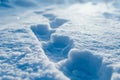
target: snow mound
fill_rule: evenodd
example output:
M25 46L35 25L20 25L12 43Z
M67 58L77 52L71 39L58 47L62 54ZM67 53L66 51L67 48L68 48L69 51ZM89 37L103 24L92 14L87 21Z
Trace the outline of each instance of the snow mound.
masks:
M96 55L95 55L89 51L85 50L86 51L81 51L76 49L72 49L69 53L68 55L68 59L67 59L64 61L60 63L60 71L61 69L64 73L66 75L72 79L70 80L91 80L96 79L98 80L98 77L100 76L98 76L100 68L101 68L102 62L102 58Z
M75 67L81 69L79 70L83 70L88 73L92 75L96 75L98 72L100 68L102 61L102 59L101 58L94 55L90 52L88 51L83 51L75 50L71 50L68 56L69 56L68 59L72 64L74 64ZM80 67L79 65L80 63ZM86 67L87 66L89 67Z

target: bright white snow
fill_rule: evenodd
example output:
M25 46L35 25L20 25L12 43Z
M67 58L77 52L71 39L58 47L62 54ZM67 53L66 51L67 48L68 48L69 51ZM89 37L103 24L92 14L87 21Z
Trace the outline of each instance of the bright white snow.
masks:
M48 0L41 1L43 0L0 0L0 80L120 80L120 11L119 0L61 0L63 1L55 0L50 1Z

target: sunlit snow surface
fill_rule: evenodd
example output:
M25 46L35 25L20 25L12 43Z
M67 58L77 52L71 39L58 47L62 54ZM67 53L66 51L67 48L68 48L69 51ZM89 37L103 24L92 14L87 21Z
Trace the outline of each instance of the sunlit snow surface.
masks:
M120 80L120 9L120 0L50 0L52 1L46 0L0 0L0 80Z

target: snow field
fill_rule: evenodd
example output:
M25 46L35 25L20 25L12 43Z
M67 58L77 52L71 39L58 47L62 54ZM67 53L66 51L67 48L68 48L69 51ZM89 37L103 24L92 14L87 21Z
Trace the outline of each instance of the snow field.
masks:
M115 24L115 20L119 22L119 14L106 12L107 13L100 14L105 18L110 18L108 19L102 19L101 23L98 19L94 19L95 17L100 18L94 14L98 14L99 13L94 13L94 9L96 10L96 8L91 8L89 9L93 9L93 11L89 11L85 13L85 9L87 9L86 7L90 7L92 6L87 6L82 9L82 13L80 12L79 12L79 8L73 6L68 10L67 15L69 11L72 13L64 17L58 17L58 15L64 15L65 11L64 9L62 12L64 13L60 14L59 14L61 11L59 12L50 8L45 10L44 12L40 10L41 11L33 11L32 14L28 14L21 17L19 19L17 25L8 25L0 27L0 54L1 52L0 59L0 79L3 80L58 80L120 80L120 76L119 53L119 30L120 28L115 26L112 27L109 23L113 23L112 25L115 25L120 26L117 22ZM23 0L19 1L15 0L15 3L19 6L23 7L27 7L34 6L34 1L30 0L29 5L24 5L29 2L27 0L24 2ZM77 22L81 24L81 26L77 25L73 22ZM87 1L82 0L79 1L84 3L88 1L86 0ZM48 12L50 11L57 14L56 15ZM41 23L43 22L41 21L49 23L47 24ZM62 3L62 1L58 1L57 3ZM2 7L6 7L6 0L5 1L5 6ZM76 12L77 9L79 13L75 13ZM47 20L43 21L45 17ZM72 27L68 25L73 24ZM80 17L82 19L77 19ZM119 8L119 5L116 7ZM107 27L108 28L104 28L102 27ZM79 7L78 5L77 3L77 7ZM83 16L82 14L84 14L84 17ZM42 17L38 16L41 15ZM103 20L104 24L102 22ZM113 19L114 21L111 20ZM108 21L110 20L111 22ZM91 38L93 37L94 39Z
M68 77L72 80L81 80L79 79L84 80L82 79L87 80L97 80L101 79L100 80L104 79L109 80L111 77L111 75L108 75L108 78L104 77L105 76L100 76L100 72L103 75L105 75L102 70L103 69L101 69L104 63L103 62L102 56L98 55L94 55L94 53L92 53L92 52L88 50L84 50L82 51L78 49L74 49L74 44L73 40L69 37L64 35L60 35L56 33L56 29L58 28L54 28L48 25L43 26L42 24L38 24L37 26L31 26L32 31L34 32L36 36L46 36L46 32L48 36L49 35L49 39L47 39L47 41L42 39L42 37L38 37L39 41L43 41L42 43L42 47L45 52L46 56L53 62L58 62L58 64L59 68L57 68L61 71ZM54 30L55 31L51 34L49 34L50 31L49 27L50 28ZM106 67L104 68L109 70L106 70L106 74L107 73L110 71L108 67L107 69ZM54 23L54 24L59 23L59 20ZM49 19L47 15L47 17L45 16L47 18L50 20L54 20L53 19ZM61 20L65 21L63 20L65 19L61 19L60 21L61 23ZM52 15L51 13L50 15Z

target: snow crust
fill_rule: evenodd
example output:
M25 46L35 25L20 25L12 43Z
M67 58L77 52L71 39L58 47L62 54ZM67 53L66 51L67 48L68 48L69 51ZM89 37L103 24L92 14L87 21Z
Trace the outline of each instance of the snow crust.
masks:
M0 0L0 80L120 80L120 22L120 5L119 7L120 1L118 0L50 0L52 1L46 0Z

